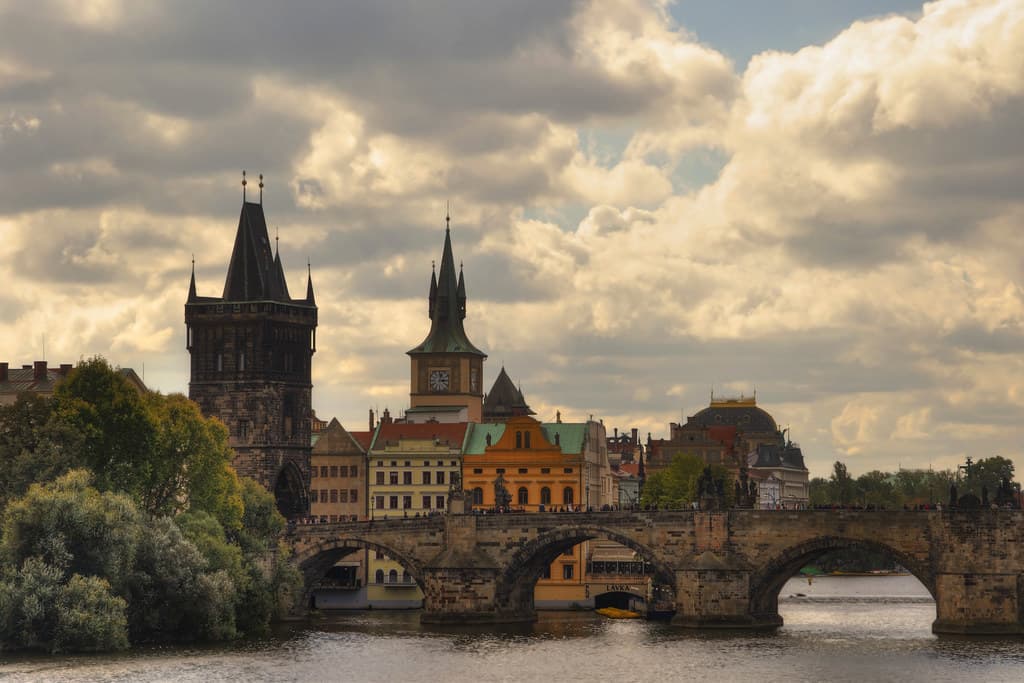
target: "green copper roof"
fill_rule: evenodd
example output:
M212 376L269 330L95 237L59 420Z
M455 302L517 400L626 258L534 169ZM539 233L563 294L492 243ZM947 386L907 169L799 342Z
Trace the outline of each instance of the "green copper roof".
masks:
M444 246L440 270L437 276L436 289L432 276L429 312L432 323L427 338L418 346L406 353L410 355L432 353L467 353L487 358L486 354L475 347L469 340L463 326L465 315L465 285L456 276L450 236L450 230L446 228Z
M497 443L505 431L506 425L502 423L487 423L485 424L474 424L471 426L470 433L467 438L464 454L480 455L484 453L487 446L486 438L488 434L491 436L491 444Z
M564 455L574 455L582 452L587 428L586 423L544 423L540 426L545 437L550 443L555 444L555 434L559 434L559 444ZM492 444L496 444L503 434L507 425L503 423L486 423L484 424L473 424L467 438L464 454L471 455L477 455L484 454L487 446L486 437L490 435Z

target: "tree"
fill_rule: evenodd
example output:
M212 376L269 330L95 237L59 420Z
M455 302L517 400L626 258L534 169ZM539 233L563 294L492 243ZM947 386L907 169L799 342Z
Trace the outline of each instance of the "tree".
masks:
M849 474L846 465L839 461L836 461L833 466L833 472L829 480L829 495L834 504L847 505L854 502L856 490L854 480Z
M676 454L667 468L648 476L644 484L641 503L645 505L657 505L664 508L676 508L689 506L691 502L697 499L697 482L706 465L701 457L688 454ZM733 474L728 468L718 464L710 466L713 478L724 480L725 505L733 504L734 492L732 484Z
M1014 464L1012 460L997 455L986 458L982 458L972 464L969 472L963 482L962 493L970 492L981 497L982 487L986 488L990 499L995 496L1004 477L1011 485L1014 481Z
M54 394L60 411L82 435L77 461L93 472L97 488L104 490L124 491L141 501L152 481L152 457L156 435L155 426L137 389L100 356L78 364L57 387Z
M32 483L51 480L76 466L81 436L56 408L56 403L51 399L33 394L21 394L13 404L0 407L0 511L10 499L25 494Z
M173 515L186 510L209 511L226 529L237 530L242 526L243 504L238 477L231 465L233 453L229 446L227 430L217 418L204 418L196 404L180 394L163 395L151 392L144 401L155 426L155 434L149 479L142 493L142 506L148 513Z

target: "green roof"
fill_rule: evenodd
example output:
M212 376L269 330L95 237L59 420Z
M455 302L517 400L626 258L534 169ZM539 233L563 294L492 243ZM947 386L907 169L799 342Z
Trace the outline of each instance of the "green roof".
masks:
M587 423L544 423L540 426L545 437L550 443L555 444L555 434L559 434L559 442L563 454L570 455L578 454L582 452L587 429ZM496 444L506 430L506 425L502 423L487 423L483 424L473 424L467 437L464 454L475 455L484 454L487 444L487 435L491 435L491 443Z
M492 444L497 442L501 437L505 431L506 425L502 423L485 423L471 425L470 433L467 438L464 450L464 454L483 454L487 445L486 439L488 434L490 435Z

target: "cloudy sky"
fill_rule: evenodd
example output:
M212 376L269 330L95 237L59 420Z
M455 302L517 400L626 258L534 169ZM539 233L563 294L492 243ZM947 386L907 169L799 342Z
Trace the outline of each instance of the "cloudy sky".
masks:
M601 417L607 426L665 435L668 424L705 407L710 394L752 393L801 444L813 474L826 474L836 458L858 473L875 468L953 466L967 455L1020 457L1024 436L1024 0L885 0L559 1L211 2L140 0L0 0L0 360L22 365L42 356L57 364L101 353L117 365L144 369L147 383L166 392L188 389L183 310L193 252L200 295L220 295L240 206L240 170L265 174L267 220L278 228L292 292L302 291L309 256L321 311L313 402L319 415L364 429L367 407L403 409L408 401L408 350L426 336L430 261L440 257L446 201L451 201L455 257L466 262L470 338L488 353L486 385L504 363L541 419Z

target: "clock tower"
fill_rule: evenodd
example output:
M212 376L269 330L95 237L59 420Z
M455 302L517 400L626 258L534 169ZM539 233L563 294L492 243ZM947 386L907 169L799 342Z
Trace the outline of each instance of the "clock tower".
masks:
M470 342L462 324L466 314L466 291L464 278L461 268L456 276L450 236L450 226L446 225L445 237L440 269L431 276L428 311L431 322L431 328L425 340L415 348L407 352L411 359L411 379L410 408L406 418L417 423L432 418L442 422L453 421L481 422L482 418L482 365L487 356Z

